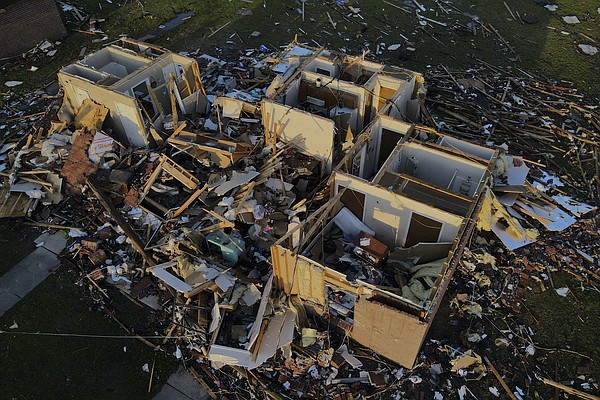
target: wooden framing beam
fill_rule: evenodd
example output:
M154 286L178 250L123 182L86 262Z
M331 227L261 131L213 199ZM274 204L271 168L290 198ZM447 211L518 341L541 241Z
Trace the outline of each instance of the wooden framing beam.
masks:
M195 191L181 206L170 215L170 218L175 218L177 217L187 209L208 187L208 184L205 184L203 187Z
M134 248L151 267L157 264L146 252L144 248L144 244L141 238L125 219L115 208L107 197L102 192L95 182L88 177L86 177L86 183L98 199L100 203L119 226L130 240Z

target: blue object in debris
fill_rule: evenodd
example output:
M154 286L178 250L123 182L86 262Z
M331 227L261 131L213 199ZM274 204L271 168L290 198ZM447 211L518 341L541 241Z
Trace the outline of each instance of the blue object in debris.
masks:
M237 264L239 256L245 253L245 243L241 235L236 231L232 231L232 233L228 235L221 230L209 233L206 237L206 240L210 243L219 246L224 260L231 265Z

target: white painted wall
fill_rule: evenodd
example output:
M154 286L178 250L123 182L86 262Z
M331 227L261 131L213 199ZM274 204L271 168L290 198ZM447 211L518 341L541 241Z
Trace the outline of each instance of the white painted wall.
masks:
M89 98L98 103L103 105L109 109L109 114L105 122L106 125L114 129L114 133L119 139L136 147L142 147L147 146L146 132L142 124L141 116L134 99L129 96L124 95L94 84L90 81L61 72L59 72L58 78L60 84L64 91L64 96L63 105L59 113L59 120L72 121L76 112L85 98ZM122 119L119 117L120 113L119 108L126 113L126 117Z
M363 222L376 232L376 237L387 245L391 247L404 245L410 224L412 211L442 223L442 228L438 242L450 242L454 240L458 233L463 218L421 203L390 191L377 185L371 184L359 178L335 171L334 176L335 194L339 191L340 185L365 194L365 202Z
M364 128L363 120L364 120L366 102L369 94L364 88L355 84L337 79L332 80L315 73L304 71L302 73L302 78L309 82L316 82L317 79L321 79L323 85L334 91L344 92L353 95L357 97L357 103L356 107L358 110L357 122L354 131L355 135Z
M301 79L298 79L290 83L286 91L284 102L287 105L292 106L294 107L298 105L299 90L301 81Z
M472 185L468 195L473 196L486 170L484 166L468 160L432 149L415 143L408 143L403 146L398 160L391 165L393 171L407 174L443 189L447 189L452 191L457 192L463 180L471 178ZM413 172L406 169L407 160L413 157L418 163L418 168ZM455 174L456 176L451 187L448 188Z
M494 150L487 148L471 143L463 141L459 139L447 136L445 136L440 140L439 145L461 152L481 158L485 160L491 160L495 152Z

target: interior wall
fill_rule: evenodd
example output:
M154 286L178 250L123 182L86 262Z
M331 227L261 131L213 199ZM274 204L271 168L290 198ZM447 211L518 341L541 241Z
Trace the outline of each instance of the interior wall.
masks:
M468 196L473 196L481 179L484 175L486 170L484 166L457 157L420 146L410 144L402 147L401 157L397 164L395 171L404 173L439 187L443 189L447 189L453 178L456 173L453 183L449 190L458 192L458 188L463 181L470 177L473 183L469 191ZM411 164L407 160L413 157L418 163L416 170L412 171Z
M381 150L381 138L383 129L386 129L404 135L411 131L412 125L392 118L383 114L379 114L371 126L371 132L369 140L366 143L360 156L363 158L359 177L373 181L375 181L379 171L378 167ZM387 160L382 160L383 169ZM388 157L393 157L393 151Z
M458 233L463 218L397 194L377 185L372 184L359 178L336 171L334 177L334 188L336 195L341 185L364 194L365 198L364 214L362 220L367 226L376 232L376 237L390 247L404 246L413 211L417 213L442 223L442 229L437 242L450 242L454 240Z
M365 144L360 154L361 160L360 177L364 179L369 179L372 175L376 173L377 165L377 150L379 147L379 143L381 131L381 123L379 119L372 125L370 130L371 132L369 140Z
M292 82L291 82L286 91L284 102L284 104L288 105L293 107L298 105L299 91L300 84L302 79L298 79Z
M383 129L386 129L398 133L402 136L406 135L411 129L412 125L409 124L402 121L397 120L385 115L380 115L379 119L380 123L379 122L380 127L378 132L378 136L377 155L376 160L377 164L383 164L384 160L380 163L379 157L381 150L381 137Z
M163 68L171 63L167 59L162 59L140 71L114 87L115 90L124 93L129 93L130 89L138 85L147 79L151 82L155 82L157 87L167 82L164 77Z
M62 69L66 72L73 75L78 76L91 81L95 83L100 81L109 75L98 71L88 67L81 65L76 64L72 64Z
M99 70L112 62L119 64L125 67L127 75L150 62L150 60L111 47L107 47L85 58L82 63Z
M303 70L308 71L315 73L319 73L316 68L323 70L328 71L330 75L323 74L333 78L338 76L339 70L338 66L333 63L333 62L317 58L316 58L307 65Z
M447 136L443 136L439 143L442 146L477 157L486 160L491 160L495 152L494 150L487 148L482 147L475 144L463 141L459 139Z
M310 114L306 112L283 105L278 104L268 100L263 100L261 108L262 118L265 130L272 134L277 132L278 136L278 140L288 143L293 143L294 146L319 159L324 161L326 165L326 172L329 173L332 167L334 138L335 136L334 121L328 119Z
M132 98L109 90L85 80L65 74L59 72L58 79L60 84L64 91L64 100L59 115L59 119L69 121L73 120L75 114L85 97L105 106L109 109L109 114L105 121L105 125L112 128L115 135L119 140L130 144L135 147L143 147L147 146L146 133L136 101ZM119 107L121 110L127 110L127 116L121 119Z
M323 85L335 92L344 93L347 97L347 99L353 99L355 104L353 107L348 104L345 104L346 107L357 108L358 112L356 126L354 130L354 133L360 132L364 127L363 121L365 113L365 109L367 101L367 97L371 94L361 86L348 82L335 79L331 82L319 75L308 71L303 71L301 78L308 82L314 83L317 79L321 79L323 81ZM346 102L346 97L342 96L345 102ZM302 91L299 95L302 96Z

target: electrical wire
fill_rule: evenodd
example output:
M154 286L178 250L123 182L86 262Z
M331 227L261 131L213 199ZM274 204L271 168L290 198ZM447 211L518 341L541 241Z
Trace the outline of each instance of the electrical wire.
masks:
M110 339L139 339L140 337L146 339L181 339L188 338L188 336L173 336L157 335L145 336L139 335L135 336L127 335L100 335L88 334L66 333L40 332L12 331L0 330L0 334L11 335L33 336L56 337L68 337L87 338Z

